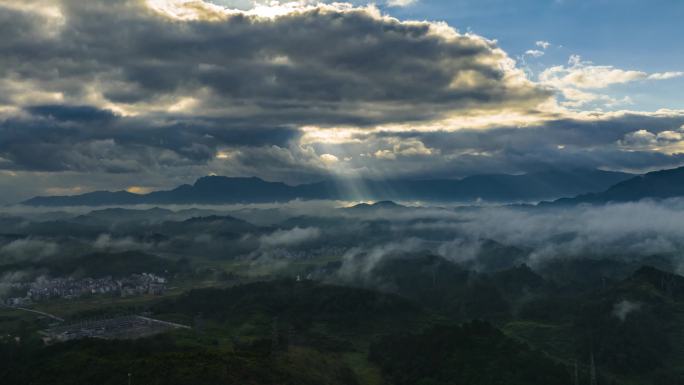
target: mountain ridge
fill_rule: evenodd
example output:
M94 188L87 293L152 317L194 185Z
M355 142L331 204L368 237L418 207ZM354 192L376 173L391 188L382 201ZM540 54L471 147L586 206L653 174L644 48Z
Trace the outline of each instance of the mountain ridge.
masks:
M29 206L95 206L149 204L218 204L286 202L297 199L305 200L324 199L349 200L416 200L440 202L472 202L481 200L495 202L536 201L601 191L617 183L631 178L633 174L596 170L572 170L568 171L545 171L520 175L494 174L475 175L458 179L393 180L381 181L364 179L348 180L330 180L293 186L282 182L269 182L256 177L237 177L207 176L197 179L194 184L184 184L170 190L156 191L145 194L136 194L125 191L97 191L73 196L39 196L20 202Z
M604 204L614 202L633 202L645 199L666 199L684 196L684 167L655 171L633 177L615 184L604 191L600 192L579 195L571 198L564 198L558 199L552 202L547 202L543 205L564 205L589 204Z

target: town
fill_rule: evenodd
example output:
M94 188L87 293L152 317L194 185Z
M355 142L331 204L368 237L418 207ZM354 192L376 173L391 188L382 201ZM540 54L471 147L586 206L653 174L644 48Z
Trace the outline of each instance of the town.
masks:
M12 296L3 302L8 306L26 306L32 303L54 299L72 299L92 295L108 295L126 297L145 295L162 295L166 290L166 278L150 273L143 273L139 274L133 274L125 278L115 279L110 276L99 278L86 278L78 279L70 277L49 278L41 277L32 282L12 283L13 292L24 292L24 296Z

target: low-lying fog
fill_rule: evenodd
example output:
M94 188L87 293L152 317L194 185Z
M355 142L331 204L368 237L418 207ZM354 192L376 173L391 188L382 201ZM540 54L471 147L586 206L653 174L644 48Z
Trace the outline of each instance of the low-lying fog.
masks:
M40 271L42 263L100 252L140 251L154 255L176 259L228 260L237 259L248 262L261 274L285 269L291 262L321 258L342 262L336 274L342 277L362 276L372 271L374 266L385 258L436 255L481 271L495 270L525 263L537 270L549 261L576 258L605 258L634 262L657 259L676 272L684 271L681 255L684 245L684 199L657 202L649 201L601 206L583 206L571 208L508 207L433 207L385 204L353 206L350 202L319 201L307 202L297 201L284 204L187 207L176 206L158 207L40 209L21 207L5 208L0 216L0 268L5 281L33 273L32 264Z

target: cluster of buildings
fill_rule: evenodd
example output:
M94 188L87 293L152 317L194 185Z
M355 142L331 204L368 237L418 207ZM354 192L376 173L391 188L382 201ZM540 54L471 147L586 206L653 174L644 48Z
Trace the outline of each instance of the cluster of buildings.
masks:
M149 336L175 329L190 329L190 327L178 324L136 315L105 319L85 321L74 324L54 327L41 332L45 343L62 342L77 339L88 338L111 339L135 339Z
M144 273L140 274L133 274L123 279L113 279L112 277L75 279L71 278L42 278L30 283L18 284L17 288L21 287L26 290L25 296L8 298L4 303L9 306L23 306L31 303L53 299L71 299L89 295L118 295L125 297L150 294L155 295L163 295L166 289L166 279L151 273Z

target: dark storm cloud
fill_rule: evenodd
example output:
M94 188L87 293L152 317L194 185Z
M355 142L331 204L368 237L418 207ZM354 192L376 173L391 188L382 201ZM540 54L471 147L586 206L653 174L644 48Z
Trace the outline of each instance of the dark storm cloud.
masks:
M37 117L52 119L58 121L68 122L101 123L106 123L116 119L116 115L109 111L96 108L89 106L73 106L51 105L41 105L30 107L26 109L28 113Z
M241 122L234 122L228 119L209 119L193 118L186 121L176 120L158 122L141 119L120 117L108 111L86 106L70 106L46 105L27 108L30 117L10 119L0 123L0 156L13 164L4 168L19 170L50 171L101 171L117 173L138 171L142 169L164 166L183 166L205 163L214 157L219 146L259 146L272 145L283 146L299 135L297 130L286 127L250 127Z
M0 105L23 109L23 114L0 120L0 166L14 170L136 172L157 167L180 167L210 162L220 148L249 148L239 153L243 159L285 159L277 168L309 162L282 155L282 148L292 148L298 126L311 124L326 126L341 124L362 126L380 123L427 120L458 109L530 109L550 96L548 91L528 82L494 43L476 36L458 34L447 27L424 22L403 22L379 15L369 9L323 6L307 8L274 18L260 18L241 13L210 15L209 20L173 20L148 7L141 1L64 1L47 14L43 3L0 2L0 33Z
M203 89L212 94L203 101L206 107L231 107L231 116L247 117L256 121L307 124L366 124L434 118L444 112L465 108L533 107L551 95L547 91L532 84L511 81L512 69L501 67L508 58L490 42L478 37L440 31L434 24L401 22L375 15L366 9L343 10L329 7L321 7L292 13L272 19L257 18L243 14L228 15L221 21L177 21L166 19L135 1L65 1L61 8L66 21L51 32L44 32L39 19L27 12L7 11L2 34L9 43L3 44L0 75L39 82L44 89L62 92L69 97L86 97L86 87L97 81L98 90L112 103L156 103L159 98L193 94Z

